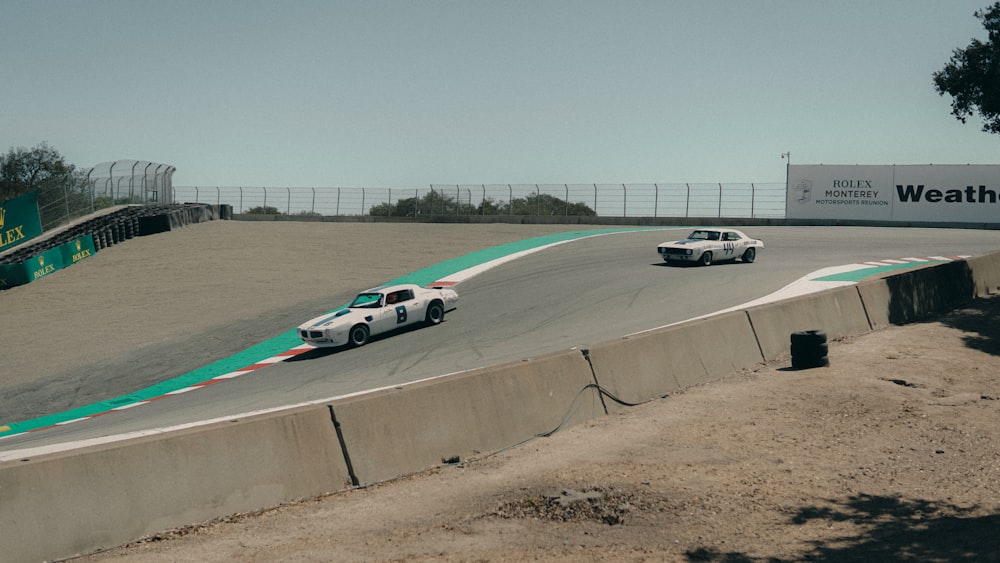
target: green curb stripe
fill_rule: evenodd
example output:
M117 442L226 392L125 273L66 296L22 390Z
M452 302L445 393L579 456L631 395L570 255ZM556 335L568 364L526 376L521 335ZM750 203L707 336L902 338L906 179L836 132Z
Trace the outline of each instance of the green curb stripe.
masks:
M263 360L272 358L302 344L294 328L269 340L257 344L226 358L171 379L160 382L130 394L26 421L0 425L0 438L53 426L106 413L116 409L160 398L170 393L208 382L220 376L244 370ZM428 267L392 280L381 285L408 283L424 285L443 280L450 275L515 253L556 243L570 241L595 235L654 230L678 229L683 227L634 227L562 232L522 240L484 249ZM344 308L346 304L329 312Z
M882 266L877 266L835 274L813 279L812 281L859 282L865 279L892 271L906 269L925 265L945 262L942 260L931 260L924 262L911 262Z

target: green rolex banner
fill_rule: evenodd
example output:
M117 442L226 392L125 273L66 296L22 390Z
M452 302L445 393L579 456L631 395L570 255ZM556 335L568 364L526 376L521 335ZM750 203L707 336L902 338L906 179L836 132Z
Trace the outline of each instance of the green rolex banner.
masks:
M37 199L38 195L36 191L0 203L0 252L7 250L42 234L42 231Z
M96 251L92 235L88 234L84 236L50 249L21 262L10 264L0 264L0 290L26 284L46 276L58 270L65 268L93 255Z
M37 280L63 268L64 267L63 256L61 249L57 247L44 252L33 257L23 264L26 269L26 276L29 282Z
M62 254L62 261L65 268L72 265L85 258L92 256L96 251L92 235L90 234L73 240L58 247Z

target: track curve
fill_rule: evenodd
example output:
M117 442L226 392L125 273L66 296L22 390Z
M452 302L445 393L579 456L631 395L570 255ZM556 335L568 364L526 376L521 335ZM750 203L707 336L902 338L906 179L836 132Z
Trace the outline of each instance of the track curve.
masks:
M541 250L482 273L458 285L462 305L441 324L375 340L360 349L314 351L219 384L80 423L0 440L0 451L48 445L71 440L87 440L127 432L153 432L159 428L324 399L538 355L575 346L581 347L737 306L770 294L809 273L829 266L889 258L942 255L978 255L1000 247L1000 232L957 230L793 227L745 228L749 235L764 239L766 245L754 264L731 263L702 268L663 265L655 253L656 244L683 234L685 230L631 232L587 238ZM197 354L196 349L174 351ZM274 326L275 333L289 327Z

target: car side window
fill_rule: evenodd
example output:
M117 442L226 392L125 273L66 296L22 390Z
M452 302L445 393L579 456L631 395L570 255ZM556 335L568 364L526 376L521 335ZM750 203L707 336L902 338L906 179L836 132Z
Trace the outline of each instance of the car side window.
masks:
M401 290L387 294L386 299L386 305L393 305L413 299L413 294L411 290Z

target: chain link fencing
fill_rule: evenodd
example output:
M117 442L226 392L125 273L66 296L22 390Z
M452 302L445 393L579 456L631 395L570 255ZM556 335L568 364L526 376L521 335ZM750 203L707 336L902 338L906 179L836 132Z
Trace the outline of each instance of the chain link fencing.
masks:
M609 217L707 217L730 218L785 218L785 184L781 182L766 183L594 184L528 184L432 185L428 188L284 187L223 187L173 186L174 203L231 204L235 213L336 216L350 216L489 215L570 216L593 215Z

